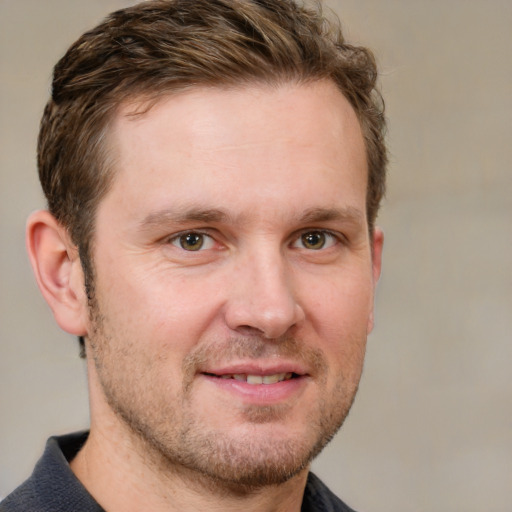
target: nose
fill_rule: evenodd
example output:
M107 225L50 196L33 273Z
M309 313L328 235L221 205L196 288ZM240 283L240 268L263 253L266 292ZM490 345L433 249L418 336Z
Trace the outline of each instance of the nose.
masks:
M232 330L241 333L257 333L268 339L275 339L286 334L291 328L300 324L305 318L304 312L295 295L293 277L277 250L275 254L252 254L238 263L231 277L230 297L226 305L225 320L228 327Z

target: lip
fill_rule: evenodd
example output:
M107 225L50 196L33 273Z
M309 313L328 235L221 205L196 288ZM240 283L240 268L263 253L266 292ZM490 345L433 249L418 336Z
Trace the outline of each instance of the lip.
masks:
M289 362L259 363L252 362L248 363L231 364L214 368L203 369L197 376L202 380L221 392L229 394L244 403L256 405L269 405L287 402L300 395L310 381L310 377L303 365ZM250 384L246 382L233 379L221 378L224 375L242 374L264 376L290 373L294 376L291 379L269 384Z
M199 370L201 374L211 374L219 377L223 375L238 374L260 375L261 376L283 373L293 373L299 376L307 376L308 374L307 369L301 363L282 361L278 362L274 361L267 362L263 361L259 362L252 361L250 362L243 362L213 367L206 367Z

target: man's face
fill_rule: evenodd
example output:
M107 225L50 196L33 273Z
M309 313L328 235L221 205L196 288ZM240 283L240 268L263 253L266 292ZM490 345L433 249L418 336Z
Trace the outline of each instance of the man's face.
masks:
M367 171L364 145L356 114L331 82L318 82L310 85L256 86L237 89L201 88L166 98L140 117L127 115L137 107L128 104L114 122L110 142L117 168L114 184L97 211L94 251L96 301L89 328L89 357L96 363L90 367L94 429L94 400L107 403L121 429L141 443L147 457L196 471L232 484L261 485L281 482L303 469L339 428L355 395L362 368L367 334L371 329L374 285L380 266L380 237L376 242L373 262L365 209Z

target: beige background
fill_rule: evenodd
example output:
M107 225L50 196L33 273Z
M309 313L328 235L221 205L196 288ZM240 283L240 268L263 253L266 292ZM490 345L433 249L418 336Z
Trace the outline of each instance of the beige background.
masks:
M315 464L316 471L352 506L363 511L396 512L427 511L511 511L512 485L512 171L512 4L511 0L331 0L350 38L374 47L383 72L381 83L388 105L391 157L389 191L380 220L386 234L384 274L378 292L377 328L370 339L366 366L358 399L342 431ZM0 287L0 495L4 495L28 475L48 435L85 427L88 421L84 371L74 339L58 330L35 286L24 251L23 231L26 214L43 204L35 169L35 142L38 123L48 92L51 67L74 39L112 9L131 3L123 0L0 0L0 141Z

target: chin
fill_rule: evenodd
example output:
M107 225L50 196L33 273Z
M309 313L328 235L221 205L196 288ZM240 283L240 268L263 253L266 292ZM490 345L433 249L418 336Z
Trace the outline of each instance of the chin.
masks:
M176 444L176 438L157 441L146 438L163 457L171 470L182 468L188 475L193 474L204 484L209 482L222 488L244 493L264 487L282 484L306 470L312 461L332 438L341 426L346 414L324 417L319 421L308 424L304 430L294 428L289 430L283 425L277 427L262 410L257 415L261 423L255 422L248 428L239 429L234 433L208 431L191 424L181 431Z

